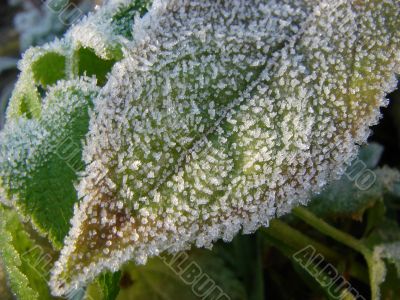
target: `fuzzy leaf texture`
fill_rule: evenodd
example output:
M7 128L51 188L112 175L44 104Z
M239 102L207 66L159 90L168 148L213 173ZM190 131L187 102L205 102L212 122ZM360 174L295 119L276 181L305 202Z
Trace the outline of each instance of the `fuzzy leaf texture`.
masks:
M61 81L49 91L44 101L40 119L29 119L23 118L8 122L0 135L1 142L0 147L1 166L0 171L0 186L2 190L3 202L16 208L22 216L26 217L38 231L49 237L56 247L61 247L63 238L69 229L68 221L72 216L73 210L72 208L77 199L73 183L77 178L76 172L84 168L80 150L81 140L87 132L88 122L88 110L98 90L93 80L66 81Z
M327 183L343 174L369 133L369 126L376 124L379 118L379 107L386 105L385 94L395 88L400 59L399 4L398 0L336 1L263 1L235 0L227 1L168 0L156 2L141 19L135 18L131 40L126 40L121 46L123 58L115 64L95 104L83 153L86 168L78 187L78 194L82 201L75 208L71 229L52 274L51 285L54 295L62 295L86 283L106 269L117 271L124 262L133 259L138 263L145 263L148 258L166 251L175 252L192 246L209 247L219 238L229 242L241 229L245 233L252 232L277 216L287 213L294 206L304 204ZM96 55L107 57L107 47L98 47L104 50ZM81 33L81 42L85 44L85 36Z
M62 40L58 40L46 45L29 49L24 55L19 64L21 73L11 98L7 113L7 122L5 128L0 135L0 199L5 204L14 207L24 218L29 219L34 227L41 233L47 236L56 248L62 248L63 240L69 229L74 205L78 200L74 186L79 172L84 170L84 163L82 159L82 140L88 131L89 117L88 111L92 107L99 90L99 86L104 85L107 74L121 53L122 39L126 40L122 33L127 24L121 23L127 16L131 16L139 9L146 11L147 1L138 0L133 3L127 2L115 1L95 14L89 15L80 23L72 27ZM87 37L83 43L82 37L79 33L85 32ZM113 37L109 39L104 38L104 33L109 33ZM96 77L96 80L87 78L87 76Z

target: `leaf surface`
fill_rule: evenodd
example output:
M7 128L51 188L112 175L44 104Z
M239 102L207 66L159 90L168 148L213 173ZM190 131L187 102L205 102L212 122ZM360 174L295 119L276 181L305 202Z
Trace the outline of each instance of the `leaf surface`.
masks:
M40 242L27 232L25 226L20 221L17 214L13 211L0 206L0 246L1 262L4 266L8 283L12 291L18 299L25 300L41 299L40 300L52 299L47 283L50 273L50 269L55 259L55 257L50 245L45 246L43 241Z
M168 249L172 252L185 249L194 244L198 247L210 247L214 241L221 238L229 242L240 229L251 233L272 218L287 212L293 207L306 202L328 182L341 176L356 155L359 144L365 142L371 125L376 124L379 116L379 107L387 104L384 95L396 87L394 73L399 71L399 8L397 1L220 1L172 1L157 2L134 27L134 39L121 61L115 65L95 107L84 152L87 168L78 188L82 201L75 211L71 230L52 278L52 290L57 296L93 278L105 269L117 270L124 262L132 258L139 263Z
M92 104L92 100L97 94L98 90L94 80L83 79L75 81L61 81L55 86L50 89L44 101L40 119L20 119L8 122L0 135L0 188L6 204L14 206L20 214L32 222L33 226L52 241L56 247L60 248L64 237L69 229L69 220L72 216L73 206L77 199L74 183L77 179L77 172L82 171L84 167L81 151L82 147L81 142L88 130L89 116L88 111Z

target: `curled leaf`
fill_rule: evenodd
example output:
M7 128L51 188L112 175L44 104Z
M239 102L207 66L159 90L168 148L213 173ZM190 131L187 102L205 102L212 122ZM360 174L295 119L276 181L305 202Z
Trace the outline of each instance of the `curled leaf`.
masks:
M66 40L71 43L72 48L76 49L83 48L93 49L96 55L100 58L106 60L120 58L124 50L125 44L132 38L131 34L127 36L126 32L130 32L133 24L133 19L137 16L144 15L147 11L147 7L152 0L113 0L97 12L89 15L81 22L72 27L66 35Z
M66 78L66 49L65 44L56 42L42 47L31 48L24 54L23 58L18 65L21 73L14 89L7 111L7 120L15 120L22 116L31 119L39 118L41 113L41 97L39 87L43 88L54 83L58 80Z
M214 241L221 238L228 241L241 229L247 233L267 224L270 219L288 212L294 206L305 203L328 182L339 177L357 153L358 145L366 141L370 127L379 119L379 107L386 105L385 94L396 87L395 72L399 72L400 54L399 17L400 9L397 1L368 0L364 1L201 1L172 0L155 2L147 14L135 23L132 42L125 45L123 59L115 65L96 102L83 155L88 166L77 190L83 200L75 209L71 230L52 275L51 286L55 295L60 295L80 286L106 269L116 270L125 262L133 258L139 263L164 251L174 252L191 246L210 247Z
M89 116L88 111L92 104L92 99L98 94L98 88L94 80L80 79L81 80L61 81L49 90L41 109L41 115L39 119L31 119L21 118L7 122L4 129L0 134L0 186L3 202L8 205L14 207L22 216L31 221L32 225L41 233L48 236L56 247L61 247L63 239L69 229L68 220L72 217L73 205L77 200L76 192L73 184L77 179L77 172L82 171L84 167L81 150L81 142L88 129Z
M96 76L99 83L104 83L107 74L115 62L120 59L123 51L124 43L129 40L124 36L125 32L130 30L133 22L127 23L126 19L134 16L138 13L143 14L147 11L149 0L135 0L133 4L127 0L115 0L98 10L96 14L90 14L68 31L63 38L39 47L34 47L27 50L18 65L21 72L8 107L7 120L17 119L22 116L29 118L38 118L40 114L42 95L47 89L61 79L75 79L80 76Z
M384 196L395 191L396 185L400 180L400 174L396 169L392 169L386 166L381 168L375 168L383 150L382 146L375 144L370 144L361 149L358 156L340 179L327 185L323 192L315 196L309 206L312 211L320 217L341 217L350 216L354 219L358 220L362 220L365 211L378 203L383 203Z

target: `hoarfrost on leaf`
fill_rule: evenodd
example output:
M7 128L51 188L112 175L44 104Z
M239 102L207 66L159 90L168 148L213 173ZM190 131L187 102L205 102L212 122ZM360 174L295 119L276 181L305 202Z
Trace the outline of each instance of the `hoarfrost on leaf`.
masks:
M385 94L394 89L400 64L399 7L397 0L335 1L248 1L169 0L156 2L142 19L135 18L131 40L125 40L122 47L123 59L115 64L108 80L96 101L83 154L87 167L77 190L83 202L76 206L70 232L52 274L51 287L55 295L61 295L84 284L105 269L116 270L125 262L131 259L144 264L148 258L166 251L173 252L189 248L193 243L198 247L211 247L214 241L221 238L229 242L240 229L247 233L267 224L270 219L288 212L292 207L305 203L328 182L340 176L357 153L359 145L366 141L370 126L376 124L379 117L379 107L386 105Z
M20 118L8 121L0 134L0 187L2 195L1 199L4 204L14 207L24 218L29 219L34 227L41 233L49 238L56 247L61 247L63 239L69 229L67 220L72 217L72 206L77 200L76 192L73 184L77 179L77 173L85 168L81 155L81 141L88 130L89 116L88 109L93 106L92 99L96 97L98 90L95 79L82 78L78 80L60 81L48 91L41 108L41 116L36 119Z
M152 0L112 0L100 8L97 12L89 14L79 23L73 26L66 35L66 39L70 41L74 50L81 47L93 49L96 55L103 59L109 59L121 57L125 44L129 41L131 37L126 37L126 32L130 32L133 25L132 17L143 14L147 11L147 7ZM124 20L130 19L129 24Z
M130 1L111 1L97 12L98 16L90 15L76 25L61 39L39 47L33 47L26 51L18 65L21 73L14 89L7 111L7 120L5 128L0 135L0 200L3 204L14 207L23 218L30 220L33 226L50 239L54 246L58 248L62 246L62 241L69 229L69 221L72 215L74 203L78 201L74 185L80 171L84 169L82 158L82 140L88 130L89 116L88 112L96 98L99 90L99 86L104 85L107 75L121 50L121 42L117 52L106 52L110 55L103 59L95 54L100 52L103 46L108 44L117 40L127 39L118 32L128 30L126 22L118 22L133 14L136 9L145 10L147 1L137 1L137 6L131 7ZM90 22L90 28L98 32L104 29L106 23L113 37L111 41L106 35L97 36L94 40L89 33L85 43L81 41L82 36L74 34L75 31L84 32Z
M38 118L40 114L41 93L46 92L47 88L62 79L74 79L85 75L98 77L98 83L104 81L109 70L114 63L121 58L125 42L129 41L123 34L132 27L132 22L128 25L124 20L136 12L139 8L143 14L149 2L144 0L135 0L136 5L132 7L130 0L115 0L102 7L94 14L88 15L80 22L72 26L62 39L57 39L52 42L39 47L32 47L26 51L18 65L21 73L12 95L7 112L7 119L17 119L23 116L30 118Z

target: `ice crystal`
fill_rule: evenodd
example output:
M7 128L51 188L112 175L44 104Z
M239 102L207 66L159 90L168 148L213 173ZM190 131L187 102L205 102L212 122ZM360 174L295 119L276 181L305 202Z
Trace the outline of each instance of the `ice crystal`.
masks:
M66 77L66 56L68 52L68 47L64 41L56 41L50 44L47 44L41 47L35 47L31 48L24 53L23 58L18 64L21 73L14 89L7 111L7 120L15 120L23 115L28 118L39 118L41 113L41 97L37 87L41 86L45 87L49 84L53 84L58 80ZM42 63L50 63L46 67L45 78L39 75L38 69L40 69ZM57 70L57 73L52 72L52 70Z
M150 0L112 0L104 7L95 13L90 14L79 23L72 27L65 38L70 40L74 48L80 47L93 49L99 58L106 59L117 58L121 56L123 45L131 39L125 36L127 31L131 31L131 26L133 25L132 18L140 13L143 14L148 10L146 8ZM129 17L131 19L128 25L125 19Z
M241 228L246 233L252 232L273 218L289 211L294 206L306 203L311 194L318 192L328 182L342 174L368 136L370 126L377 123L380 106L386 105L385 94L395 87L394 73L399 72L400 53L399 18L399 4L397 0L336 1L326 0L278 1L234 0L228 1L169 0L154 2L149 12L140 19L136 15L131 38L121 39L123 59L115 65L95 105L83 154L88 166L77 190L83 202L76 206L71 229L52 275L51 287L55 295L61 295L85 283L105 269L117 270L125 262L131 259L144 264L147 258L165 251L173 252L189 248L193 243L198 247L209 247L218 239L229 241ZM71 36L77 35L81 44L96 47L98 56L108 57L108 49L101 41L113 41L112 29L103 26L100 33L88 23L85 31L71 31ZM94 14L92 18L102 24L113 21ZM101 40L88 40L90 31Z

